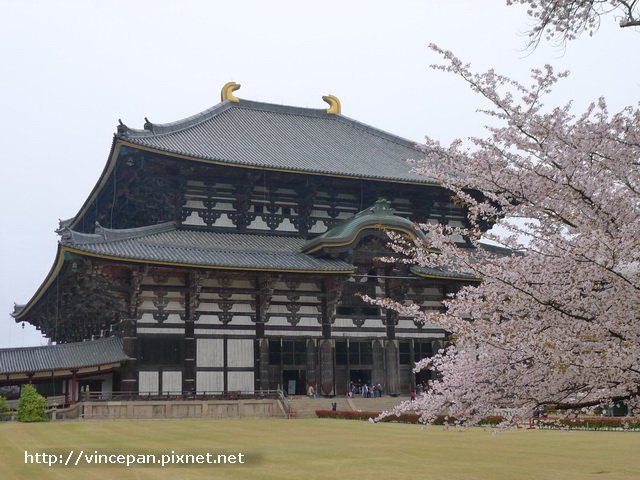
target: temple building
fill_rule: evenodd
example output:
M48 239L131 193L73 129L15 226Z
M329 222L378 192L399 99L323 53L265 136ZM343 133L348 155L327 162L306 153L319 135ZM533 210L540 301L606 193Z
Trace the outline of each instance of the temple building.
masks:
M234 93L240 86L231 82L222 89L222 102L194 116L168 124L156 124L148 120L139 131L120 122L102 175L75 217L60 223L58 252L49 273L31 299L14 310L15 321L31 323L57 344L32 354L53 358L57 349L96 345L96 353L83 352L84 365L52 364L43 377L60 378L61 390L71 391L70 376L83 375L89 389L153 394L173 392L249 392L280 388L299 395L315 384L321 396L343 395L352 383L381 384L384 394L400 394L416 387L413 363L442 347L447 332L435 325L423 325L363 301L359 295L384 296L418 304L427 309L441 309L444 296L475 279L464 275L380 261L390 254L387 231L392 230L416 239L424 237L415 222L465 226L466 211L452 202L450 193L432 180L414 174L406 160L422 156L414 143L343 116L337 97L324 97L329 109L298 108L239 99ZM29 375L28 365L18 363L10 373L0 368L0 386ZM96 364L92 358L107 347L110 353Z

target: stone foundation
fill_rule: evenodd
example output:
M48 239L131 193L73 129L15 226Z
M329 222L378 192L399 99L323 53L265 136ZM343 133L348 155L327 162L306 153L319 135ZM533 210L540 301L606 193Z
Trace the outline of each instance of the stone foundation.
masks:
M125 401L83 402L84 419L157 419L180 418L258 418L281 417L283 412L275 399L262 399L260 400L243 400L177 401Z

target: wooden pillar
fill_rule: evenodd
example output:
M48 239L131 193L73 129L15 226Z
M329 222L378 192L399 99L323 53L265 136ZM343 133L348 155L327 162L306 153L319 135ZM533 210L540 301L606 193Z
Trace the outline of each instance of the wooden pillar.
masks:
M256 340L258 345L257 350L257 358L258 360L256 380L256 388L263 390L268 390L270 386L269 369L269 340L265 338L260 338Z
M375 385L379 384L383 386L386 384L385 373L385 359L383 343L385 341L382 339L375 339L372 343L372 369L373 367L372 376L372 384ZM388 392L384 392L385 394Z
M385 341L385 391L390 395L398 395L400 392L399 369L400 371L399 358L399 346L396 337L396 328L399 318L399 313L393 310L387 309L385 319L386 331L387 337ZM385 296L401 302L404 300L404 293L403 284L397 280L393 280L389 278L393 272L390 268L385 271Z
M334 341L329 339L321 339L319 342L319 353L320 363L319 367L320 373L319 391L321 395L331 396L335 395L335 376L334 372L335 368L335 356Z
M71 373L72 373L71 382L71 404L75 404L76 403L78 398L77 391L77 370L72 370Z
M416 390L417 387L416 382L416 374L412 371L415 367L415 355L414 340L410 338L409 343L409 353L410 357L409 360L411 368L410 377L410 383L409 381L411 391Z
M332 325L335 319L336 306L341 294L342 287L344 284L344 279L335 277L329 277L323 283L323 292L321 313L322 315L322 339L318 341L319 363L316 375L316 379L318 382L318 390L320 394L328 396L335 396L335 343L332 339Z
M391 340L395 339L395 328L397 324L399 315L396 311L387 308L385 316L385 322L387 338ZM391 269L386 269L384 273L386 277L384 283L384 293L385 297L389 298L393 298L394 300L401 301L402 299L397 298L397 294L396 290L388 277L391 273Z
M306 380L308 385L313 385L316 391L318 382L316 372L317 368L317 359L318 357L315 340L313 339L307 339L306 344Z
M122 339L123 343L123 351L130 359L123 365L121 373L121 381L120 390L126 392L137 392L138 388L137 354L136 321L133 319L125 319L123 322L123 335Z
M385 391L390 395L397 395L400 393L399 384L399 352L397 340L385 340L385 360L386 374Z
M196 351L195 328L195 322L191 319L185 321L184 355L183 366L182 390L188 394L195 393L196 387Z
M197 310L200 305L200 296L204 274L197 271L190 271L185 280L186 288L184 303L184 313L183 318L185 322L184 349L182 380L182 390L188 394L195 393L196 389L196 355L195 322L198 318Z

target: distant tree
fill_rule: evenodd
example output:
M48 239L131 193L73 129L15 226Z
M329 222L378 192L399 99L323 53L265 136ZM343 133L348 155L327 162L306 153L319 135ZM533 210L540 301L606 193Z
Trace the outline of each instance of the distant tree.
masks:
M563 42L574 39L586 31L590 36L599 28L601 17L610 14L618 19L620 27L635 27L640 26L640 6L636 0L507 0L507 5L521 4L527 6L527 13L534 19L535 23L530 33L531 45L535 46L542 39Z
M427 394L399 409L419 411L428 422L444 411L466 424L474 424L500 407L512 409L513 422L529 417L534 409L545 406L574 412L624 402L633 407L640 397L640 111L632 106L612 115L601 98L579 116L571 113L571 104L545 110L542 101L564 74L556 74L551 67L532 71L532 84L527 86L491 71L477 75L451 53L431 46L447 60L440 69L459 76L492 105L485 113L493 119L488 138L473 138L469 147L458 140L447 146L428 138L423 147L425 159L416 163L416 172L438 180L453 192L456 201L468 207L470 228L460 229L427 225L430 248L396 238L395 249L419 265L470 273L482 279L480 286L468 286L446 301L447 312L423 311L416 305L398 305L388 298L376 302L422 321L439 324L453 334L453 344L417 366L439 371ZM495 223L506 232L500 236L488 235L518 253L500 257L480 248L462 250L453 241L456 234L465 236L477 248L485 225Z
M6 420L9 416L11 410L4 396L0 396L0 421Z
M21 422L39 422L48 421L48 417L46 415L46 401L44 397L40 395L32 385L27 384L22 387L20 398L18 402L17 413L17 419Z

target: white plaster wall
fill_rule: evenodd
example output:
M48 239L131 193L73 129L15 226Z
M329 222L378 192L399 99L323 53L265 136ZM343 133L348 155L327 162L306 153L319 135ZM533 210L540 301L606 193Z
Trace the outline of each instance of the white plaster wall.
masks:
M268 313L274 316L276 315L281 316L285 316L290 313L285 305L271 305ZM302 305L298 311L298 315L317 315L321 312L314 306Z
M231 330L227 329L223 326L219 327L221 328L205 329L206 328L195 329L195 334L199 336L214 335L224 335L230 337L234 336L238 336L255 335L256 333L255 329L248 330Z
M113 390L113 381L112 375L106 375L103 380L101 387L102 395L106 397L110 396Z
M228 372L228 391L245 391L254 392L254 372Z
M182 393L182 372L178 371L166 371L162 373L162 393Z
M291 232L298 231L288 218L285 218L278 226L276 229L278 231L284 231Z
M323 221L315 221L309 231L311 233L323 233L327 231L327 228Z
M235 325L253 326L254 322L252 321L250 316L244 315L235 315L234 313L234 316L230 324Z
M217 219L213 225L217 227L234 227L233 222L231 221L226 213L222 213L220 217Z
M224 381L223 372L196 371L196 388L197 392L218 392L224 390Z
M320 323L317 318L302 317L296 327L300 328L311 327L319 327ZM290 326L290 324L285 317L270 317L267 325L271 327L276 326Z
M263 219L262 216L257 216L247 227L248 229L267 230L271 230Z
M422 339L423 338L438 339L445 338L444 334L429 332L421 332L417 331L411 332L406 332L408 333L400 332L396 331L396 338L400 339L413 338L418 338Z
M334 327L354 327L356 326L351 318L336 318L334 323ZM384 324L383 324L381 319L366 319L362 326L369 328L384 328ZM412 324L412 326L416 326Z
M196 339L197 346L196 349L196 367L222 367L224 363L223 339Z
M137 324L157 324L158 322L153 317L151 313L143 313L141 317L137 322Z
M141 394L159 394L159 371L140 371L139 374L138 389Z
M202 226L206 225L206 223L200 216L197 211L192 211L189 215L182 223L183 225Z
M137 334L169 334L180 335L184 334L184 328L177 327L175 328L162 328L164 327L155 328L137 327Z
M254 342L250 339L228 339L227 344L227 355L228 353L227 364L230 367L254 367Z
M201 199L197 197L192 195L191 198L187 198L185 204L184 202L184 207L191 208L205 209L204 201Z

